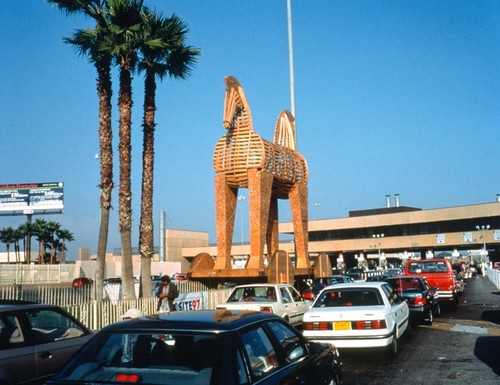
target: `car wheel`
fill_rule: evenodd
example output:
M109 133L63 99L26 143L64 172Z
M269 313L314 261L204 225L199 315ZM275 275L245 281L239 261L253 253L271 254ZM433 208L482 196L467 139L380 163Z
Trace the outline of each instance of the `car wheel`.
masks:
M397 329L395 328L393 332L393 338L391 343L387 347L387 352L390 357L395 357L398 353L398 344Z
M441 314L441 310L439 302L434 308L434 316L435 316L439 317Z
M339 379L337 374L334 374L332 380L327 384L330 385L340 385L341 383Z
M405 331L405 336L407 340L410 340L412 338L413 334L413 324L409 319L407 326L407 327Z
M431 307L428 312L426 317L424 319L426 325L432 325L433 321L433 312Z

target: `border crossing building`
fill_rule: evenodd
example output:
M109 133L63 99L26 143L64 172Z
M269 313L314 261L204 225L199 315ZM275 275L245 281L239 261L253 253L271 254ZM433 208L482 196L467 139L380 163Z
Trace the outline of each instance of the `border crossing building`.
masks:
M398 196L395 205L391 207L386 196L386 207L364 210L350 211L348 217L327 219L310 220L308 224L309 248L309 257L312 263L319 253L326 253L330 258L332 267L352 267L358 265L364 265L370 267L385 265L400 266L407 258L452 257L459 260L467 260L479 263L483 261L500 261L500 194L495 202L426 210L418 208L400 205ZM217 255L217 246L207 244L203 246L191 247L183 247L180 259L192 261L198 253L207 253L213 256ZM241 257L249 254L249 244L234 244L232 250L235 257ZM279 232L282 237L293 236L293 223L279 223ZM294 245L293 241L280 242L280 248L294 257Z

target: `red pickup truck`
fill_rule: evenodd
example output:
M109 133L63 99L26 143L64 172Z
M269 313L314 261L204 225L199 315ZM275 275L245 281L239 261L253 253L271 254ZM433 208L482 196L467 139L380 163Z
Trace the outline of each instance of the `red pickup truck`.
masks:
M456 277L449 260L445 259L426 259L424 260L408 260L405 267L405 275L419 275L425 277L432 287L436 288L438 295L439 302L446 302L451 304L453 310L457 308L459 295L457 287Z

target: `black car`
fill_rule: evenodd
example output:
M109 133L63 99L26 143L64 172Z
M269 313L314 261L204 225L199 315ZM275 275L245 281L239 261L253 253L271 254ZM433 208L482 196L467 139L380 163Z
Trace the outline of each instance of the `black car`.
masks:
M86 342L94 335L77 320L57 306L21 301L0 300L0 384L12 384L41 383L52 375Z
M418 276L408 276L404 275L386 278L385 281L389 283L396 290L401 294L402 298L406 300L409 306L410 312L410 317L413 324L425 324L432 325L434 316L439 316L441 312L436 289L432 287L424 277Z
M312 282L311 287L303 291L302 296L305 299L313 301L319 293L323 289L328 286L339 283L347 283L354 282L354 279L346 275L331 275L333 276L321 277L317 278Z
M355 280L363 280L365 275L365 271L363 268L359 268L353 267L348 270L345 275L346 275L354 279Z
M262 385L291 384L317 385L322 384L339 384L342 378L342 363L334 345L308 342L297 330L277 315L251 311L201 310L197 311L180 311L144 317L113 324L104 328L69 361L47 384L51 385L128 383L155 384L224 385L257 383Z

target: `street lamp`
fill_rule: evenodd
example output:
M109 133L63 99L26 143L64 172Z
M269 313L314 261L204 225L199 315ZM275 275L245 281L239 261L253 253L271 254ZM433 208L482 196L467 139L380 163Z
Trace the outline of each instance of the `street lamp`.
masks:
M483 242L483 248L481 253L482 269L483 277L485 274L485 264L487 261L487 251L486 247L485 230L488 230L490 227L490 225L476 225L476 230L481 231Z
M380 267L384 267L382 265L381 254L380 250L381 242L378 242L377 249L378 247L378 251L379 265ZM376 238L383 238L384 236L384 234L382 233L378 234L373 234L373 237Z

